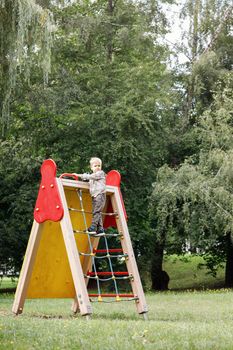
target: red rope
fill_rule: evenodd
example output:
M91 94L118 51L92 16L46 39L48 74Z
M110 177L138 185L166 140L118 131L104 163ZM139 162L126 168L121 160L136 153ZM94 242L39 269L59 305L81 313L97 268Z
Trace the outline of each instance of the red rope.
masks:
M105 272L107 271L100 272L96 272L98 273L88 271L87 274L89 276L107 276L111 275L122 276L127 276L130 274L127 272L121 272L123 271L113 272L114 273L110 272Z
M123 250L119 248L120 249L108 249L110 250L104 249L95 249L94 247L93 252L94 253L109 253L107 252L112 253L116 253L120 252L119 253L123 251Z
M89 294L89 297L120 297L125 298L123 297L128 298L135 298L135 295L133 294L114 294L110 293L112 294Z

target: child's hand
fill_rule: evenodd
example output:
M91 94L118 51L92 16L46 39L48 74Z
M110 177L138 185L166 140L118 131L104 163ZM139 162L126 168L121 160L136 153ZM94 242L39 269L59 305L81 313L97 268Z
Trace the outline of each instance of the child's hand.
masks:
M85 181L88 181L90 176L91 175L87 173L83 173L85 174L82 174L81 179Z

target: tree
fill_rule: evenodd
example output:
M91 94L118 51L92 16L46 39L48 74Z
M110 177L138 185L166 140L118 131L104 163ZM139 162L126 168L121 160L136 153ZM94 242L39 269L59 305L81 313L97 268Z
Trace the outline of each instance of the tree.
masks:
M176 249L182 250L185 239L191 239L195 247L201 248L206 254L208 265L215 273L216 267L222 260L222 256L226 261L226 276L225 280L226 286L233 286L232 243L233 218L232 211L233 200L232 181L233 143L232 117L233 97L232 93L233 79L232 74L228 73L225 78L225 89L220 83L214 98L213 104L202 116L196 130L200 140L201 148L200 153L187 159L177 170L164 166L159 171L151 198L150 217L152 229L155 239L155 264L158 271L162 271L163 250ZM213 250L218 258L214 263L209 256ZM152 274L153 283L156 290L158 284L156 275ZM217 255L216 246L221 247ZM157 252L157 243L161 252ZM224 240L226 244L219 244Z
M15 86L16 76L19 68L24 75L28 80L31 65L35 65L35 62L39 62L44 72L44 78L46 82L50 68L50 52L51 42L52 22L51 13L37 4L34 0L1 0L0 3L0 87L0 107L2 135L5 135L7 123L10 115L9 108L10 101L12 94L12 90ZM37 61L32 61L32 52L34 58L37 57Z
M232 23L232 18L230 15L232 11L232 4L228 1L224 1L220 3L214 0L198 0L196 1L185 1L180 17L185 21L183 28L182 46L176 50L185 54L187 58L187 63L177 66L176 71L176 87L184 97L179 101L174 122L174 127L169 139L167 164L174 168L180 165L186 158L196 154L200 151L200 143L195 128L199 118L203 113L210 106L213 101L213 96L220 81L224 89L226 73L230 71L232 66L232 50L230 50L233 38L230 31ZM188 24L188 30L186 29Z
M7 163L6 153L0 153L0 159L3 159L2 178L3 189L8 183L9 199L6 190L0 198L4 198L3 212L4 238L2 242L3 246L7 245L11 235L16 243L23 235L22 248L25 244L31 222L28 215L26 224L12 236L13 227L20 227L20 217L13 214L10 198L14 198L14 205L21 203L23 209L30 202L26 212L32 212L38 180L40 164L44 158L52 158L57 162L60 172L88 171L89 157L96 155L103 159L105 172L113 168L120 170L122 175L123 189L132 235L137 257L147 254L149 243L147 239L147 211L148 195L151 190L151 183L157 167L162 165L167 156L167 142L171 120L174 115L174 102L177 96L171 86L174 82L170 83L171 73L166 69L167 48L155 42L156 35L164 29L159 21L148 20L141 7L128 1L120 1L113 4L109 13L109 2L89 2L82 3L70 3L63 7L49 7L53 12L57 27L52 50L52 68L48 84L44 87L37 66L31 67L30 88L22 79L18 80L12 105L12 117L14 121L8 131L7 140L2 142L3 149L11 149L12 145L16 144L19 150L11 155L12 161ZM8 255L4 253L4 258L13 257L15 266L20 266L23 248L16 254L16 245L10 244L12 248ZM27 199L23 202L17 195L21 188ZM29 171L32 175L25 176L24 171ZM31 59L37 54L33 51Z
M189 26L188 31L183 31L183 46L182 50L188 59L186 66L187 72L186 89L187 91L186 96L185 113L189 119L191 124L195 123L197 117L203 113L205 109L212 103L216 82L224 77L225 71L230 69L229 60L232 62L232 53L229 49L233 37L229 35L232 22L232 18L231 14L233 9L231 1L227 0L220 2L216 0L194 0L196 1L186 0L181 13L181 18L187 22Z
M58 23L61 23L61 30L56 42L56 56L62 64L59 69L64 74L60 76L63 83L60 99L63 99L63 93L69 91L70 85L77 98L72 100L68 113L69 127L65 128L70 152L75 151L76 163L80 170L86 170L87 160L95 154L104 160L104 169L107 171L113 168L119 169L122 175L124 196L128 213L130 226L137 255L147 254L148 249L147 236L147 213L148 195L151 190L151 185L157 167L163 163L167 156L167 144L169 137L169 118L174 115L174 106L177 95L171 88L171 74L166 67L166 60L168 56L167 48L155 42L155 37L161 29L157 22L157 30L148 24L148 19L145 14L137 4L126 1L120 1L113 4L100 2L74 5L57 15ZM88 13L88 17L83 16Z

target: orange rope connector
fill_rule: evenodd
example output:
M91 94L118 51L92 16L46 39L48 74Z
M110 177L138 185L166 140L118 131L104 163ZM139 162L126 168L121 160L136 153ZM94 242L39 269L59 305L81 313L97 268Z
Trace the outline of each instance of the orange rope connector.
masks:
M121 297L120 299L119 295L116 296L116 300L117 302L121 301Z
M102 302L103 301L101 295L99 295L98 298L98 302Z

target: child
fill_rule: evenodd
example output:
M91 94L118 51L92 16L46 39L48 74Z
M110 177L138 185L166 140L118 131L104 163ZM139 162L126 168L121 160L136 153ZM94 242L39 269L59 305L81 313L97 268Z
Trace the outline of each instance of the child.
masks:
M90 161L90 166L93 173L91 174L74 174L79 176L84 181L88 180L90 185L90 192L92 200L92 210L93 212L92 223L88 230L90 232L104 233L103 223L102 219L102 215L101 213L105 205L106 199L106 176L102 168L102 162L100 158L93 157Z

